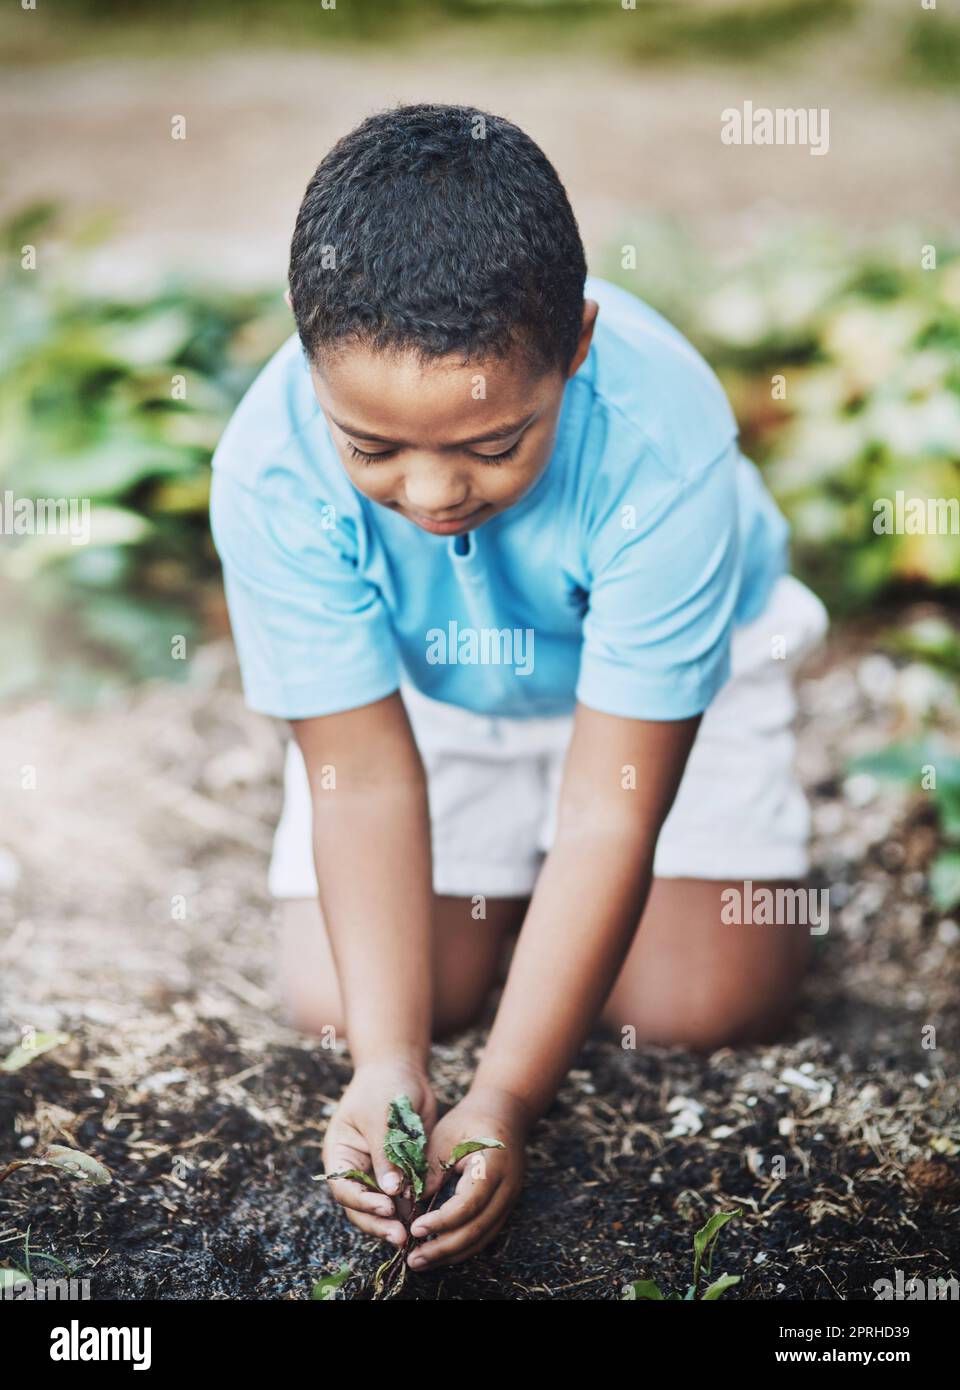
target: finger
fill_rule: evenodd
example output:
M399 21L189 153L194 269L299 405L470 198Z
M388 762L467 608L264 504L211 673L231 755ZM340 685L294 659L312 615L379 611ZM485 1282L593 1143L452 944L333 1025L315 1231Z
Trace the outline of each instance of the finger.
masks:
M366 1234L388 1242L397 1247L405 1245L408 1240L408 1234L401 1222L384 1220L356 1210L345 1210L346 1217L356 1228Z
M362 1132L362 1139L367 1148L364 1167L369 1168L371 1164L371 1155L374 1175L379 1187L386 1193L396 1195L400 1193L406 1180L402 1171L384 1156L383 1147L386 1136L386 1128L381 1121L367 1123Z
M502 1200L484 1209L472 1222L456 1230L437 1237L411 1251L407 1261L412 1270L422 1270L441 1265L459 1263L477 1253L495 1238L505 1223L511 1202Z
M501 1179L487 1169L484 1176L476 1176L469 1167L461 1177L454 1194L439 1206L415 1220L411 1228L411 1234L418 1237L438 1234L463 1226L491 1201Z
M507 1204L500 1217L486 1230L469 1244L457 1252L444 1258L442 1254L437 1258L436 1268L444 1268L462 1263L474 1257L491 1244L500 1233L506 1224L509 1214L509 1204ZM429 1269L433 1267L434 1263L432 1259L424 1268Z
M383 1194L377 1193L367 1188L358 1181L349 1179L342 1179L328 1184L332 1196L337 1203L350 1211L364 1212L385 1218L395 1217L395 1206L393 1201Z
M330 1192L340 1204L351 1209L367 1211L389 1217L395 1215L395 1206L390 1197L367 1188L360 1180L342 1178L329 1181ZM337 1139L328 1147L328 1155L324 1158L327 1172L338 1173L354 1170L367 1173L371 1171L370 1156L361 1148Z
M428 1202L446 1185L456 1183L462 1174L454 1169L441 1166L440 1162L432 1159L428 1154L428 1170L425 1180L421 1203Z
M385 1160L375 1160L376 1180L383 1191L390 1194L397 1195L401 1192L406 1179L402 1171Z

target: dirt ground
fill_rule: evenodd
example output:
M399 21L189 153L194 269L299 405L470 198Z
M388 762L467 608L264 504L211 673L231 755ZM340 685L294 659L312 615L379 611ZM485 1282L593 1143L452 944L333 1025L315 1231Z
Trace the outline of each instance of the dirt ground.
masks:
M347 1293L366 1298L379 1248L347 1227L319 1183L323 1123L349 1075L348 1059L286 1029L275 1006L266 861L280 798L281 728L244 710L229 645L201 648L189 685L142 688L114 706L81 716L37 705L8 713L0 737L0 756L12 811L0 834L1 1045L15 1043L23 1026L67 1031L72 1042L0 1080L0 1160L29 1155L51 1140L85 1148L113 1170L114 1184L96 1189L40 1169L21 1169L0 1186L0 1263L22 1263L24 1239L90 1278L94 1299L305 1299L314 1279L347 1261L356 1273ZM686 1286L693 1232L713 1210L743 1207L744 1216L724 1231L716 1270L743 1275L738 1299L867 1299L874 1279L960 1273L960 1089L956 1069L960 929L925 898L925 871L938 838L925 807L842 769L849 755L885 742L916 712L917 668L895 669L862 634L842 633L802 683L801 771L815 807L815 885L831 888L831 931L821 939L798 1026L783 1044L699 1056L680 1050L625 1051L598 1037L590 1040L531 1145L527 1188L511 1222L491 1249L462 1267L411 1279L402 1297L426 1300L617 1299L627 1279L654 1276L667 1289ZM468 1082L485 1033L480 1028L434 1051L440 1101L454 1103ZM924 1050L922 1028L936 1026L936 1050ZM35 789L20 790L23 768L35 767Z

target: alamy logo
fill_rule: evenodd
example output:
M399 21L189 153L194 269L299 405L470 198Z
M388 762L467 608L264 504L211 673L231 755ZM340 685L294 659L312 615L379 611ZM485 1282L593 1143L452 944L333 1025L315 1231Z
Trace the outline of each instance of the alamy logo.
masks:
M19 497L7 488L0 497L0 535L68 535L73 545L87 545L91 535L91 506L89 498L41 498Z
M829 110L825 108L776 108L754 107L752 100L745 100L742 108L726 108L721 113L721 142L727 145L808 145L810 155L825 155L829 149Z
M57 1361L131 1361L134 1370L145 1370L151 1367L151 1328L108 1327L80 1326L77 1320L72 1320L68 1326L55 1327L51 1331L50 1359Z
M75 1301L91 1299L91 1282L88 1278L34 1279L15 1270L0 1269L0 1299L16 1301Z
M514 666L516 676L529 676L534 668L534 632L532 628L521 629L517 628L509 629L461 627L456 620L451 620L445 628L432 628L426 632L426 662L431 665L497 665Z
M893 499L882 497L873 502L874 517L873 528L875 534L942 535L960 535L960 498L907 497L903 491L897 491Z
M921 1301L926 1300L958 1300L960 1296L960 1284L956 1278L933 1278L905 1277L904 1271L895 1268L893 1281L883 1278L876 1280L872 1286L878 1301L891 1300Z
M829 889L777 888L755 887L753 881L746 880L742 889L732 887L724 889L721 894L721 921L725 924L748 925L796 925L809 926L809 935L820 936L829 932Z

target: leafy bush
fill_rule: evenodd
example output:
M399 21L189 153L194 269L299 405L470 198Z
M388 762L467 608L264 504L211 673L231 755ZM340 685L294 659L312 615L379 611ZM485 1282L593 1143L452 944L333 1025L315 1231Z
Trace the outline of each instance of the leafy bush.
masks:
M930 737L918 743L898 743L851 761L849 771L892 781L930 795L936 810L940 834L943 842L932 862L929 873L929 893L936 907L945 913L960 904L960 757L948 750L942 742Z
M638 268L608 267L608 275L664 311L701 349L723 378L740 422L746 451L764 467L767 481L792 523L797 567L837 612L861 608L895 586L945 587L960 584L960 540L952 534L877 534L877 499L895 499L898 491L909 497L955 498L960 490L960 259L955 247L936 247L936 269L921 268L921 237L905 237L897 243L856 249L812 231L767 240L732 264L712 262L670 225L655 222L622 237Z
M263 362L292 328L279 293L235 293L171 284L147 298L116 299L78 289L85 267L82 245L52 268L20 269L20 248L48 236L56 214L37 208L7 228L8 266L2 285L5 312L0 322L0 415L4 421L0 476L0 497L88 500L91 544L74 544L67 535L0 535L0 595L7 655L0 674L0 696L50 683L64 697L83 701L123 671L137 678L181 675L187 663L171 659L171 637L193 634L214 591L201 587L217 574L206 521L211 453L229 413Z

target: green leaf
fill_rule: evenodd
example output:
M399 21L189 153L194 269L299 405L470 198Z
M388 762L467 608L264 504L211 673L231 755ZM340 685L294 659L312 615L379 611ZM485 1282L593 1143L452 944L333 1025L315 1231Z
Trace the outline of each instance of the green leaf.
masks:
M702 1301L715 1301L720 1298L725 1291L741 1282L740 1276L732 1276L724 1274L710 1284L702 1296Z
M32 460L23 480L34 496L65 497L78 496L99 499L118 499L146 478L177 474L184 469L186 458L184 451L161 442L138 437L129 428L126 434L119 432L84 449L65 450L59 457L51 451L36 461Z
M489 1149L504 1149L505 1145L501 1141L490 1138L477 1138L462 1142L454 1147L449 1162L441 1161L441 1166L445 1169L453 1168L460 1160L472 1153Z
M664 1297L655 1281L649 1280L634 1281L629 1287L628 1291L624 1293L623 1299L627 1301L641 1300L652 1301L664 1301Z
M399 1095L389 1104L387 1133L384 1143L384 1154L407 1178L417 1199L422 1193L427 1172L426 1137L422 1120L407 1096Z
M729 1221L743 1214L742 1209L738 1208L731 1212L716 1212L694 1236L694 1261L693 1282L695 1287L699 1286L702 1264L709 1277L715 1247L720 1232Z
M78 1150L59 1145L49 1145L42 1155L35 1158L28 1158L20 1161L23 1166L47 1166L61 1169L83 1181L99 1185L109 1184L113 1179L109 1170L90 1155Z
M696 1285L690 1285L683 1297L683 1301L694 1301L696 1296Z
M895 744L883 749L851 759L847 764L848 771L868 773L878 778L892 781L913 783L919 786L922 767L936 761L937 747L928 742L909 744L905 743Z
M951 849L940 852L934 861L930 872L929 881L930 893L938 909L945 911L952 909L960 900L960 851Z
M955 781L940 779L935 793L940 819L940 828L947 839L960 839L960 780Z
M313 1300L331 1301L335 1299L336 1292L346 1281L350 1276L352 1272L349 1266L343 1264L336 1273L324 1277L314 1283L311 1296Z
M0 1063L0 1072L15 1072L28 1065L39 1056L70 1041L70 1035L60 1032L34 1034L30 1046L21 1043L14 1047Z
M375 1180L367 1173L357 1169L352 1169L329 1174L321 1173L313 1176L313 1181L325 1180L330 1181L344 1179L348 1179L360 1182L377 1192L381 1191Z

